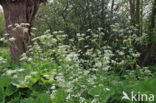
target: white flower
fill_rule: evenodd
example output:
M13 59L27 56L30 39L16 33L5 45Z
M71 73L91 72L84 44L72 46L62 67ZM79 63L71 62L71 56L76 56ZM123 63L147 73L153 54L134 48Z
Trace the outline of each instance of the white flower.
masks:
M79 33L77 33L78 38L81 34Z
M19 69L16 71L20 72L24 71L24 69Z
M71 55L66 55L68 56L64 59L68 62L72 60L70 56Z
M80 35L85 36L87 34L82 34Z
M33 75L37 74L37 72L31 72L31 75Z
M64 31L58 31L58 33L64 33Z
M6 63L6 60L4 58L0 57L0 63L4 63L2 64Z
M7 33L3 35L7 36L10 34Z
M0 41L4 41L6 39L4 38L0 38Z
M72 92L72 88L70 88L65 91L68 93Z
M51 95L50 96L51 99L54 99L56 92L57 91L53 90Z
M151 73L151 71L147 69L146 68L144 72L147 73Z
M107 90L105 91L110 91L110 89L108 88L104 88Z
M17 22L15 25L17 27L21 27L21 24L20 26Z
M93 78L89 78L88 80L87 78L88 83L92 84L96 84L95 83Z
M87 36L85 38L87 39L91 36Z
M12 37L8 39L13 42L14 40L15 42L16 38Z
M117 64L120 64L121 65L125 63L125 61L123 59L122 61Z
M55 89L56 88L54 84L51 88L51 89Z
M84 71L84 75L88 75L90 71L86 70Z
M141 56L140 55L140 53L136 52L138 53L132 53L132 56L137 57Z
M12 25L8 25L8 28L12 27Z
M37 30L37 29L33 27L34 28L30 28L33 30Z
M80 41L84 40L84 38L79 38L79 42Z
M22 81L19 81L20 85L20 86L26 83L26 80Z
M124 52L120 51L119 53L118 51L119 55L122 55L120 56L124 55Z
M25 75L25 80L27 80L31 78L32 76L31 75L27 75L26 77Z
M28 58L28 61L32 61L32 58Z
M71 96L70 93L66 98L68 101L71 97Z
M90 46L88 45L83 46L86 48L87 48Z
M78 56L79 55L73 52L69 54L68 54L65 59L67 62L71 61L72 60L76 60Z
M14 75L13 78L18 78L18 76L16 75Z
M24 26L30 26L30 24L28 23L22 23L19 25Z
M69 39L69 41L73 42L75 40L73 39Z
M44 77L48 78L50 76L48 75L44 75Z
M59 32L55 31L54 30L53 34L57 34Z
M86 98L80 97L80 101L82 102L79 103L84 103L85 99Z
M98 103L98 100L99 99L95 98L90 102L93 103Z
M102 69L102 70L107 71L109 71L107 70L111 67L107 66L103 68Z
M12 85L17 87L18 89L20 86L20 85L15 83L11 83Z
M8 75L10 75L16 72L15 70L9 70L5 73Z
M26 53L24 53L20 56L23 57L27 56L26 55Z
M104 28L99 27L98 30L100 31Z
M92 30L90 29L86 30L89 32Z
M102 65L102 63L100 62L98 62L94 65L97 67L101 67Z
M27 59L27 57L23 57L19 60L22 61Z
M23 33L27 33L29 31L28 28L24 28Z

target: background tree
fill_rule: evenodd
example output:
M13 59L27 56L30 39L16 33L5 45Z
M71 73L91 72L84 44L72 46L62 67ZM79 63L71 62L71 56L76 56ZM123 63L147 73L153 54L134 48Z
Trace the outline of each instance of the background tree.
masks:
M152 62L150 61L155 62L156 58L155 56L156 46L156 25L155 27L156 23L156 0L153 0L151 12L149 17L149 21L147 22L149 22L148 29L148 44L145 50L145 52L143 60L141 66L146 66L150 62Z
M40 8L35 24L35 25L39 31L38 30L36 34L41 35L48 29L50 30L51 35L53 35L53 32L61 30L65 32L69 36L68 38L70 39L75 38L74 45L77 45L77 42L76 33L86 33L87 30L90 29L94 30L100 27L103 28L103 31L105 35L103 38L103 41L107 41L109 37L113 35L113 30L110 26L118 23L120 28L124 30L131 27L136 30L131 31L131 35L143 36L145 34L152 35L150 34L149 33L150 29L148 29L151 24L148 22L151 22L150 15L151 14L152 2L154 2L154 0L124 0L120 1L110 0L111 1L105 0L55 0L51 3L49 3L45 8L44 6ZM135 47L140 53L141 51L140 65L142 64L144 57L145 59L146 49L146 45L150 42L147 42L143 44L139 44L135 45ZM112 41L117 38L115 36L108 40L111 42L109 42L112 47ZM153 63L155 59L153 58L156 58L152 56L153 59L147 61L153 61L150 63ZM125 33L129 34L129 33L130 28L129 30L125 31ZM118 39L122 39L119 36ZM153 47L151 51L154 51ZM91 34L87 34L88 36ZM153 52L152 55L154 55Z
M12 59L14 62L18 60L19 56L24 52L26 52L27 48L28 45L32 45L33 44L31 40L31 27L33 26L33 22L35 17L35 15L39 7L40 3L44 2L45 4L46 0L0 0L0 4L2 5L4 12L6 23L6 28L8 35L9 33L9 38L13 38L17 39L14 41L10 41L10 46ZM25 23L24 25L27 30L25 31L28 31L23 34L25 35L22 35L24 30L23 31L23 27L19 26L21 23ZM15 31L12 29L16 27L16 31Z

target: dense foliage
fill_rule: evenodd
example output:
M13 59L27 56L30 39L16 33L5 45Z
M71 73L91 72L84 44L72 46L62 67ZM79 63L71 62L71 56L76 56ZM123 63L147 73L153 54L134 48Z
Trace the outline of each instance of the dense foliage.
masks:
M124 94L130 97L132 91L139 94L146 94L148 95L153 94L156 98L156 79L155 48L155 44L154 40L156 40L154 35L156 27L149 29L151 23L149 23L151 15L150 13L146 13L146 17L144 16L140 24L139 35L138 34L138 26L130 23L129 17L128 1L124 0L121 2L114 2L114 9L110 4L112 3L107 0L95 0L91 1L87 0L55 0L51 3L48 3L47 6L42 6L37 16L35 24L36 28L32 28L33 46L29 45L27 47L27 52L21 55L19 62L13 64L10 57L10 53L8 47L5 47L9 41L15 42L15 38L8 38L8 34L3 35L0 40L5 46L0 47L0 103L151 103L145 99L147 98L142 99L145 101L131 101L127 99L122 99ZM140 61L143 59L142 56L149 49L152 58L147 66L141 66ZM142 6L149 8L150 1L143 0ZM28 31L24 24L17 24L18 27L22 27L24 33ZM152 45L152 48L148 48L149 45ZM15 32L16 28L14 28Z
M91 103L96 103L100 102L105 103L112 103L115 101L126 103L126 101L121 101L122 91L130 92L132 90L140 91L144 93L153 93L153 90L150 89L151 86L155 91L156 88L153 88L154 83L155 85L155 80L151 79L151 81L147 84L149 88L143 87L146 85L141 85L141 83L146 83L149 78L155 78L155 67L147 67L141 68L136 62L137 58L139 57L139 53L136 52L130 44L128 44L132 41L127 41L123 40L127 46L116 49L116 51L106 43L105 45L100 45L99 38L102 34L101 29L96 31L98 32L94 34L92 30L88 31L93 35L95 40L94 42L97 46L91 47L93 48L88 48L88 44L85 45L86 51L84 55L90 58L86 59L78 59L82 52L79 48L72 47L72 41L71 39L67 42L71 42L71 45L64 44L68 37L69 36L61 31L55 32L53 36L47 30L44 35L34 38L34 46L30 48L28 52L23 54L20 59L22 62L18 64L13 64L9 63L9 59L6 60L8 53L5 48L1 53L2 57L1 60L1 64L0 68L2 75L0 79L1 81L1 99L2 103L19 103L45 103L46 100L49 103L53 102L56 103L60 103L65 102L70 103L79 103L84 102ZM81 40L87 35L78 33L78 44L82 43L86 40ZM128 39L133 40L132 35ZM86 64L85 69L82 64Z

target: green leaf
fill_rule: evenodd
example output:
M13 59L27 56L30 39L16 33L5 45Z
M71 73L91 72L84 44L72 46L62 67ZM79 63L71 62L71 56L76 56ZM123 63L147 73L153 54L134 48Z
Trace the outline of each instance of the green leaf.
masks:
M14 97L16 98L10 99L12 100L7 103L19 103L20 99L19 97Z
M44 94L40 94L36 100L35 99L34 103L51 103L50 95L45 93Z
M65 92L65 89L58 89L55 95L55 97L52 101L55 103L65 103L66 98L68 94Z
M149 94L147 93L152 94L156 95L156 85L155 87L156 83L156 79L155 78L151 78L140 82L136 85L134 89L135 89L136 93L138 91L145 93Z
M4 87L10 84L11 79L10 78L6 76L2 76L1 78L0 76L0 87Z
M6 89L5 94L6 96L10 96L11 95L17 91L17 88L11 85L9 85Z
M89 94L94 97L101 94L102 91L101 88L93 88L89 90L88 93Z
M0 103L3 103L4 101L5 94L4 93L4 88L0 87Z
M28 98L21 100L21 102L19 103L35 103L33 98Z

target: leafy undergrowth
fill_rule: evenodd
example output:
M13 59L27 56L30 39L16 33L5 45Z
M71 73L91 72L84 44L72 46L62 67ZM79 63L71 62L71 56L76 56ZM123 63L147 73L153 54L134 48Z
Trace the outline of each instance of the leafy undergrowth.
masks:
M156 83L155 74L156 66L146 67L141 68L136 62L139 54L135 49L131 41L134 41L134 37L129 34L129 39L123 37L121 40L114 40L111 45L115 45L111 47L108 41L104 42L98 38L104 34L99 30L96 32L89 30L91 36L83 34L77 34L77 38L78 40L76 45L74 44L72 39L68 39L68 36L61 31L54 32L54 36L50 35L48 31L43 35L33 39L34 43L34 47L28 46L28 51L21 55L20 62L12 65L10 58L8 48L1 48L0 55L0 96L0 103L135 103L129 100L122 99L124 92L128 95L133 91L137 93L141 93L152 94L156 97ZM142 103L147 103L146 102L140 102ZM141 38L138 37L137 40Z

